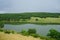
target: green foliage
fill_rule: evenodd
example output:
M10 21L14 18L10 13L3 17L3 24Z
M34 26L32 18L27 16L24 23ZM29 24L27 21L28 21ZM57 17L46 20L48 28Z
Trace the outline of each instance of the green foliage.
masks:
M28 33L28 32L24 30L22 30L21 33L22 35L26 35L27 37Z
M24 21L25 21L25 19L21 20Z
M41 36L37 34L36 34L29 34L34 37L36 38Z
M21 34L27 36L39 37L38 33L37 35L36 33L36 29L30 29L27 31L23 30L22 29Z
M36 34L36 30L34 29L29 29L28 31L22 30L21 33L23 35L30 36L28 35L35 37L40 37L38 36L40 35Z
M28 31L29 35L32 34L36 34L36 29L29 29Z
M4 33L10 34L11 32L9 30L5 30Z
M0 28L0 32L3 32L3 30L4 29Z
M10 34L10 33L14 34L15 32L16 31L8 30L4 30L4 33Z
M48 17L59 18L60 17L60 13L53 13L41 12L29 12L25 13L19 13L15 14L17 13L14 14L12 13L0 14L0 23L1 23L0 26L2 29L4 26L4 24L22 24L18 22L20 22L20 19L23 19L22 21L24 21L23 24L24 22L27 23L29 22L25 22L27 21L25 19L29 19L28 20L32 17L37 17L44 18ZM60 21L56 23L57 24L59 24ZM50 22L51 25L50 21L49 23L48 22L45 24L49 24ZM44 24L44 22L42 23L41 21L41 24ZM38 19L35 20L38 21ZM51 23L53 24L55 23ZM2 21L2 24L1 22ZM40 22L39 23L40 25Z
M38 21L38 19L35 20Z
M59 39L60 39L60 32L56 31L58 30L51 29L47 35L48 36L52 38Z
M55 40L57 39L51 38L46 38L46 40Z
M16 32L12 30L9 32L13 34Z
M4 24L2 23L0 23L0 28L3 28L4 26Z
M24 13L12 14L14 13L6 14L0 14L0 21L4 20L9 21L13 20L14 21L19 21L21 19L30 19L30 17L38 17L42 18L51 17L55 17L56 18L60 16L60 13L52 13L40 12L32 12L28 13Z

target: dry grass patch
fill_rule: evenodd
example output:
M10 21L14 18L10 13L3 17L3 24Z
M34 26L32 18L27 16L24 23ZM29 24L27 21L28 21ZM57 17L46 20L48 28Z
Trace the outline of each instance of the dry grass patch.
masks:
M35 38L31 36L25 36L18 34L6 34L2 32L0 32L0 40L42 40L39 38Z

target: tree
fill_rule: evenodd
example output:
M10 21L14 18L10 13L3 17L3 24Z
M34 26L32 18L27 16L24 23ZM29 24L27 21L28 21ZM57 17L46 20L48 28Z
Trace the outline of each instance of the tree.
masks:
M35 20L38 21L38 19Z

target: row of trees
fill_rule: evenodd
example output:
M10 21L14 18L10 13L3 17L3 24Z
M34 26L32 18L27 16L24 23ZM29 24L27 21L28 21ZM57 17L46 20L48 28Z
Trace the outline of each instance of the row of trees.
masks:
M30 19L30 17L38 17L42 18L51 17L59 17L60 15L59 13L45 13L35 12L37 13L33 12L35 13L28 13L16 14L0 14L0 21L5 20L9 21L12 20L16 21L17 19L17 21L21 19Z

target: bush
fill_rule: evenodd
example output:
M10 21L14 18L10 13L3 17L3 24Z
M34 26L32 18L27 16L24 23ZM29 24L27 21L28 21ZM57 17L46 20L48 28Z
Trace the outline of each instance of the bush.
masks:
M37 34L32 34L30 35L36 38L37 37L41 37Z
M4 32L8 34L12 33L13 34L16 32L12 30L5 30Z
M4 29L0 28L0 32L3 32L3 30Z
M5 30L4 33L10 34L11 32L7 30Z
M34 19L37 21L38 21L38 19Z
M4 24L0 24L0 28L3 28L4 26Z
M23 30L22 29L21 34L27 36L39 37L39 36L40 35L36 34L36 30L34 29L30 29L27 31Z
M36 34L36 30L34 29L29 29L28 31L29 35L32 34Z
M57 31L53 29L51 29L47 35L48 36L52 38L59 39L60 39L60 32Z
M10 30L10 33L14 34L15 32L16 31Z
M27 36L28 34L28 32L24 30L23 31L22 29L21 34Z
M15 32L16 31L12 31L13 35Z

